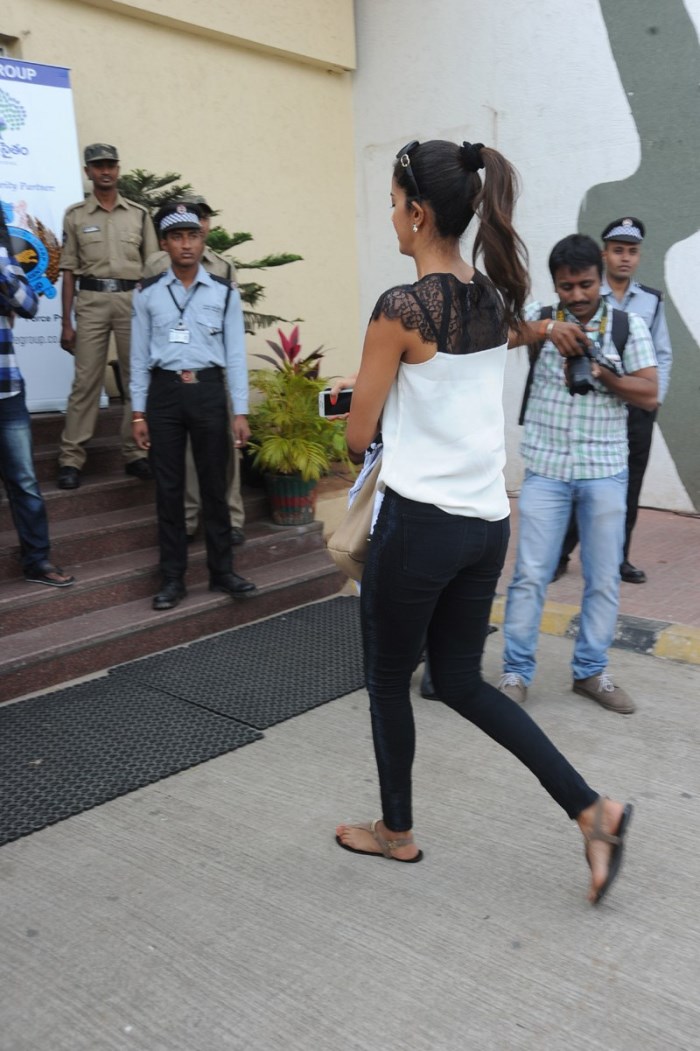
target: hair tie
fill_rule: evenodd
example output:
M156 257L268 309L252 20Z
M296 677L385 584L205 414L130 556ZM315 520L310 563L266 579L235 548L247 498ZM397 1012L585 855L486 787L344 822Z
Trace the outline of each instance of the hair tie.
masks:
M462 143L461 150L464 162L467 169L471 172L476 172L485 167L481 152L483 148L484 144L480 143L473 144L466 141Z

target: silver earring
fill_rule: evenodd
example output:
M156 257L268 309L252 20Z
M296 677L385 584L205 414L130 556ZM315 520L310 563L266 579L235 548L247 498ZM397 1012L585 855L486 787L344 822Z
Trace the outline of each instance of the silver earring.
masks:
M417 233L419 228L417 224L415 222L412 227L414 234Z

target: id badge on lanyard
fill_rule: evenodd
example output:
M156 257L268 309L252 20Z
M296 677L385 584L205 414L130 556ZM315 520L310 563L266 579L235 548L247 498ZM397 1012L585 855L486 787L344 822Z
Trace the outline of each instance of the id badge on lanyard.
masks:
M181 318L176 326L169 331L169 342L172 343L188 344L190 341L190 332Z
M169 343L189 344L190 340L190 332L183 319L184 313L197 291L198 286L196 283L187 296L183 305L179 304L170 286L168 286L168 291L174 303L180 314L180 318L177 324L169 332Z

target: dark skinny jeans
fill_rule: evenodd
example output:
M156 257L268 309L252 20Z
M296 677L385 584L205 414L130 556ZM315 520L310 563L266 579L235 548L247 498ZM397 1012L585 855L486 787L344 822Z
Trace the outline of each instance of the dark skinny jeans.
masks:
M502 745L529 768L553 799L573 818L599 798L521 707L481 678L481 664L491 606L504 561L510 533L509 519L493 522L448 514L432 505L411 501L388 489L372 537L362 582L361 603L365 667L384 823L396 833L413 828L411 770L415 752L415 729L410 696L410 681L427 635L434 686L439 699Z

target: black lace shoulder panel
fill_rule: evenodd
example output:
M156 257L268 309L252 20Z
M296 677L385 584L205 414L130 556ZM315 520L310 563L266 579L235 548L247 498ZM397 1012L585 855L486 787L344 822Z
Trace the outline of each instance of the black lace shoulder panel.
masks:
M421 330L421 323L425 324L424 314L415 296L412 284L403 286L396 286L386 291L379 297L371 316L373 322L383 316L390 320L399 320L407 330ZM434 336L428 335L427 342L434 341Z
M431 274L412 285L395 286L381 295L371 315L373 322L383 316L391 320L398 319L407 331L417 330L423 342L436 345L438 352L454 354L472 353L502 345L507 340L507 330L501 298L489 280L476 271L473 281L467 285L450 274Z

